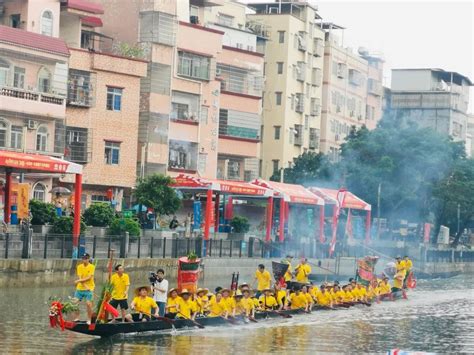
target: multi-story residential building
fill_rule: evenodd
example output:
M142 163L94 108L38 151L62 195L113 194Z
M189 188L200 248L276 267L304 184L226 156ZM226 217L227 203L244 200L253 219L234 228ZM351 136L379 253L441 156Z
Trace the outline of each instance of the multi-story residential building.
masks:
M118 8L112 1L100 1L105 8L104 33L129 43L138 43L146 49L149 61L147 78L142 80L141 89L140 130L138 142L138 175L143 176L156 172L165 173L173 176L183 172L213 178L217 177L242 180L256 178L260 136L260 120L263 56L257 52L256 36L245 28L245 7L240 4L221 0L205 2L189 0L127 2ZM118 17L123 18L120 22L111 20Z
M3 1L0 16L0 75L0 149L62 157L64 150L65 120L68 64L70 52L63 40L56 38L59 31L59 2L50 1L44 7L37 1L26 1ZM28 174L24 180L31 184L31 198L48 201L52 198L49 192L52 187L53 175L35 174Z
M455 141L466 141L466 136L468 124L468 117L467 112L469 100L469 88L472 84L471 80L465 76L458 73L435 68L410 69L392 69L391 89L390 118L403 125L411 121L416 123L421 127L430 127L440 133L452 136Z
M256 12L248 15L249 23L265 25L265 36L269 37L265 50L265 87L263 109L263 125L261 158L262 162L261 171L261 176L266 179L282 168L290 167L295 158L306 151L319 151L319 146L321 119L322 85L324 46L324 32L317 24L321 19L315 7L305 2L287 2L252 3L248 5Z
M474 114L468 114L467 132L466 143L466 148L467 156L473 159L474 155Z
M101 5L85 1L68 1L61 6L59 34L69 47L71 55L69 64L68 91L66 113L65 158L76 163L84 164L82 202L84 207L93 202L102 201L111 202L117 210L121 210L123 201L129 201L130 192L136 181L137 146L140 93L140 79L146 76L147 61L120 56L120 52L111 53L111 38L104 36L99 32L102 25L101 17L104 11Z
M84 165L82 199L84 207L94 201L110 201L120 210L125 191L129 193L136 181L137 148L140 78L146 75L146 62L110 54L111 48L103 48L111 39L100 34L102 6L89 1L23 0L3 2L3 23L8 26L1 29L5 42L3 77L1 109L11 111L0 116L5 124L5 145L13 149L58 156ZM52 196L49 192L55 180L61 180L61 185L68 187L70 176L34 176L27 174L27 181L33 179L33 199L50 200ZM17 45L16 52L11 49Z
M382 58L369 54L367 50L361 48L356 54L349 48L345 48L339 41L333 30L344 29L332 23L320 23L321 28L326 31L325 38L323 92L321 134L321 151L329 155L331 159L337 160L339 155L339 147L349 133L352 127L360 128L364 125L370 129L375 128L382 115L382 107L383 89L382 85L383 65Z

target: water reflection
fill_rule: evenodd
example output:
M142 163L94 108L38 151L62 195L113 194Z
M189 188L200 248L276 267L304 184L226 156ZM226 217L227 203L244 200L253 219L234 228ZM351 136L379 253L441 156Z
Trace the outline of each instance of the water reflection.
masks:
M387 302L375 306L333 311L324 311L288 319L275 319L234 327L211 328L155 335L146 334L105 339L93 339L83 335L49 329L47 322L47 299L51 294L66 295L70 289L12 289L0 290L2 305L0 309L0 352L10 353L39 352L78 354L146 354L166 353L187 354L219 352L225 354L234 353L306 353L311 351L340 353L383 352L393 348L447 353L474 352L474 296L471 282L462 277L450 280L420 281L418 290L411 294L409 301Z

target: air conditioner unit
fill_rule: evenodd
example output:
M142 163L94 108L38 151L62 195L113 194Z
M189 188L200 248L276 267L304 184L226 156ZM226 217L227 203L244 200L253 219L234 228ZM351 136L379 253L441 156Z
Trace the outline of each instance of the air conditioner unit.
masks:
M28 120L27 124L27 128L31 130L37 129L38 125L38 122L34 120Z

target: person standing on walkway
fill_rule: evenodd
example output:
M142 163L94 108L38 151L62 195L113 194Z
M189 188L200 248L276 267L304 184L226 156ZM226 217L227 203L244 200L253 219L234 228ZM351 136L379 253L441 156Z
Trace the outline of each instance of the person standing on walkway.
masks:
M262 293L264 289L270 289L271 285L271 277L270 273L266 270L265 271L265 267L263 264L259 264L257 270L255 274L255 278L253 284L257 281L257 287L256 298L259 298Z
M164 317L166 312L166 307L168 292L168 285L169 287L168 281L164 278L165 274L163 269L157 269L156 279L153 285L154 299L158 306L159 312L159 316Z
M74 282L76 286L76 290L74 296L79 302L85 300L86 304L88 318L87 323L90 324L92 316L92 306L93 292L95 288L94 276L95 270L95 266L90 263L90 255L87 253L85 253L82 258L82 262L77 266L76 273L78 278ZM75 319L77 322L79 315L77 311Z
M113 286L112 294L112 298L110 302L109 302L112 307L117 308L120 306L122 316L122 320L124 323L126 316L126 311L129 307L127 302L130 283L129 276L128 274L124 273L124 269L122 265L118 264L115 268L116 273L112 274L110 281Z

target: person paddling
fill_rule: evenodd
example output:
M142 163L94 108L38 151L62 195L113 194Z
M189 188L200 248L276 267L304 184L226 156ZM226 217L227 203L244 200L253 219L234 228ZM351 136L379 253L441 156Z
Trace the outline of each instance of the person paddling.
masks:
M140 286L135 291L135 296L131 304L131 308L134 312L128 320L132 320L136 322L143 321L150 321L152 317L159 317L158 306L154 299L148 296L151 292L151 286Z
M274 296L273 297L273 292L271 288L267 288L261 291L264 293L259 297L260 307L260 309L264 311L271 310L278 308L278 303Z
M174 288L172 288L168 293L168 297L166 307L166 312L165 317L172 319L176 318L177 315L179 311L179 307L181 299L178 295L178 290Z

